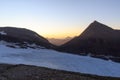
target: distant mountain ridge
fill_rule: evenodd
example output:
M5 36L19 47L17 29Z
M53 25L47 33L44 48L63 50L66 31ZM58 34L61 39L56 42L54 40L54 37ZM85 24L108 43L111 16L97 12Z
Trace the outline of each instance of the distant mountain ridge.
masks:
M74 38L66 43L62 45L58 48L59 51L68 52L75 54L83 54L85 55L90 54L94 56L101 56L99 55L111 56L120 57L120 30L115 30L99 22L95 21L94 22L90 24L82 34L77 37Z
M30 44L34 44L42 46L48 48L50 48L51 45L48 40L41 36L36 33L36 32L23 28L8 27L0 27L0 40L7 41L5 42L19 43L19 45L21 45L23 47L27 47L27 43Z
M52 38L48 38L48 41L53 44L58 46L62 45L67 42L71 40L73 38L71 37L67 37L62 39Z

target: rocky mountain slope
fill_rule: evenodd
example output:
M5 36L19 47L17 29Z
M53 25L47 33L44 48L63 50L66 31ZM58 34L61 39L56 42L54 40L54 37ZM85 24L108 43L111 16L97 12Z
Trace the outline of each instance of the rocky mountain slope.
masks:
M22 65L16 65L4 64L0 64L0 80L119 80L120 78L109 77L105 77L93 75L79 73L64 71L60 70L52 69L41 67L34 66Z
M35 32L27 29L22 28L8 27L0 27L0 40L3 41L10 42L11 43L15 43L23 48L29 47L28 46L28 44L34 44L38 45L48 48L52 47L51 46L51 45L48 40L43 37L39 35Z
M86 30L80 35L74 38L66 43L62 45L57 49L60 51L69 52L75 54L85 54L83 55L91 54L93 56L97 56L95 57L102 56L100 57L105 56L110 56L108 57L112 56L117 57L117 60L115 61L119 61L119 59L118 59L120 56L120 30L116 30L109 27L103 24L96 21L94 21L94 22L90 24Z

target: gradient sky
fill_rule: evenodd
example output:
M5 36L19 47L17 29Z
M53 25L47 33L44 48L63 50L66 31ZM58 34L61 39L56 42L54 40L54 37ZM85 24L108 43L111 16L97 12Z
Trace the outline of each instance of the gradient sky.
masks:
M110 26L111 27L115 29L120 29L120 0L0 0L0 25L1 27L6 26L20 27L30 29L36 32L45 37L52 38L63 38L69 36L76 36L80 34L89 24L95 20Z

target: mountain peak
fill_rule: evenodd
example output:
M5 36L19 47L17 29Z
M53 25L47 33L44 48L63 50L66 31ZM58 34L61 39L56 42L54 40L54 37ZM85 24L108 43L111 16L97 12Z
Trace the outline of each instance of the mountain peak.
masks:
M100 23L98 21L94 20L93 23Z
M88 30L86 31L90 31L93 32L91 31L96 32L104 32L114 30L108 26L101 23L97 21L95 21L91 23L85 31Z
M105 35L112 34L113 33L114 29L110 28L109 26L105 25L97 21L92 22L85 30L80 36L82 36L82 37L99 37L100 38L100 37L104 37ZM108 36L105 36L108 37ZM104 36L103 35L104 35Z
M93 22L84 30L82 34L77 37L76 37L72 39L68 42L60 46L59 50L67 52L69 52L77 54L85 53L86 54L90 53L95 56L98 57L98 55L102 55L119 56L120 58L120 35L119 37L120 33L120 30L115 30L106 25L103 24L98 22L99 21L95 21Z
M103 24L95 20L96 21L94 21L87 27L91 26L100 27L97 25L105 26L107 26Z

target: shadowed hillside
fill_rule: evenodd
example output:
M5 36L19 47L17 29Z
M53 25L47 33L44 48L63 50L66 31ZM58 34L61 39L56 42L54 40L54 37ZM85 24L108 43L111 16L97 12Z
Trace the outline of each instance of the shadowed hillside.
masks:
M36 32L23 28L8 27L0 27L0 40L1 40L13 43L19 43L17 44L25 48L26 46L27 48L27 43L30 44L34 44L38 45L48 48L52 47L51 46L51 45L48 40L41 36L36 33Z
M120 58L120 35L119 37L120 33L120 30L115 30L103 24L96 21L94 21L94 22L90 24L86 30L80 35L76 37L64 44L59 47L58 50L61 51L68 52L76 54L81 54L81 53L85 55L87 54L91 54L93 56L102 56L100 55L109 56L113 56L117 57L119 56Z

